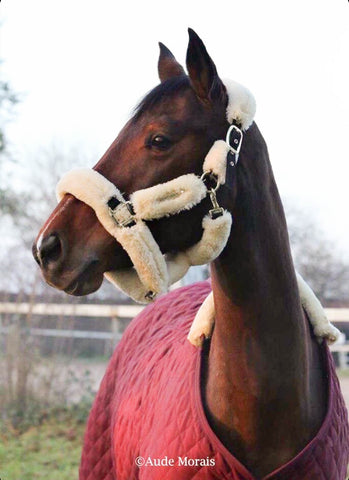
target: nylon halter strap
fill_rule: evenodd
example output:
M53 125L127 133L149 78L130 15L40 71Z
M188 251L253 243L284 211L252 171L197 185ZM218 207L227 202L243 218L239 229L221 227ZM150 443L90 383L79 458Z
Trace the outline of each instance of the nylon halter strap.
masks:
M104 228L119 242L129 255L134 267L127 270L118 270L105 273L106 278L132 298L141 303L147 303L153 300L158 294L165 293L171 285L184 276L190 266L209 263L219 256L226 244L230 233L232 221L231 214L218 204L216 193L220 186L229 181L237 162L243 138L242 129L246 130L252 122L255 111L254 99L248 90L234 82L226 81L229 100L227 111L227 120L231 124L225 140L217 140L210 149L203 163L203 173L200 178L194 174L183 175L168 182L134 192L130 196L129 201L125 199L117 187L97 171L89 169L76 169L65 174L57 185L57 197L60 201L66 193L70 193L93 209ZM192 208L203 200L209 194L212 207L202 221L203 233L201 240L188 250L172 255L163 255L150 230L145 222L173 215Z

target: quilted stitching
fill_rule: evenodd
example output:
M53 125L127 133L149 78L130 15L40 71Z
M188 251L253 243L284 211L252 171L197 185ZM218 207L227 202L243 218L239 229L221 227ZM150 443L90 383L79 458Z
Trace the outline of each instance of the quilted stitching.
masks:
M185 338L197 310L210 289L209 282L203 282L171 293L147 308L134 320L126 331L111 360L90 414L85 437L80 470L80 480L255 480L231 455L227 455L207 432L198 415L192 395L198 352ZM325 429L321 429L315 441L290 463L265 478L265 480L344 480L349 456L349 438L347 413L336 376L333 362L326 346L324 346L329 360L329 375L333 395L332 416ZM161 458L166 457L171 458L183 457L194 458L213 458L216 466L138 467L134 463L137 456Z

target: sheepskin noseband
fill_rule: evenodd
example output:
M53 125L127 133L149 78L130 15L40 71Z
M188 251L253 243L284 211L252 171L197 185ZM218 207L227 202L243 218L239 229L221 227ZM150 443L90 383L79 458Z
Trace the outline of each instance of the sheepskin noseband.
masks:
M218 205L216 191L226 180L227 161L232 167L236 165L243 137L243 131L248 129L253 121L255 110L255 100L246 88L233 81L225 81L229 99L226 115L230 126L225 140L217 140L210 149L203 163L203 173L201 178L194 174L183 175L167 182L133 192L127 202L116 186L95 170L82 168L73 170L64 175L57 185L57 197L59 201L68 192L88 205L94 210L100 223L122 246L127 252L133 264L133 269L112 271L105 273L105 277L137 302L144 303L152 301L157 295L168 291L169 286L184 276L190 266L206 264L217 258L224 248L229 237L232 223L231 214ZM172 255L163 255L159 247L145 222L173 215L192 208L203 200L209 194L213 207L202 220L203 234L201 239L197 244L185 251Z

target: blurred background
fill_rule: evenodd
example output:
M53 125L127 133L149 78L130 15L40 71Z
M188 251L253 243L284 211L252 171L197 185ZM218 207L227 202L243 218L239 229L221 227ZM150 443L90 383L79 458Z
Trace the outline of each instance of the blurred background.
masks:
M257 102L256 120L267 142L274 171L287 215L295 265L317 294L327 309L328 316L349 336L349 307L348 134L349 102L348 85L349 5L347 1L296 0L292 2L219 0L210 6L197 1L168 4L159 1L141 2L91 1L3 0L0 4L1 73L0 88L0 283L0 475L3 480L30 480L34 478L67 479L76 478L86 417L110 355L130 320L140 309L111 286L105 285L95 294L80 298L71 297L50 288L43 282L31 254L31 245L41 225L55 205L54 188L62 173L76 166L93 166L111 143L143 95L157 84L158 40L166 44L180 62L185 63L188 26L192 27L201 36L222 77L229 77L246 85L255 95ZM334 351L345 395L349 404L348 347L344 335ZM208 268L192 269L185 280L186 284L207 277Z

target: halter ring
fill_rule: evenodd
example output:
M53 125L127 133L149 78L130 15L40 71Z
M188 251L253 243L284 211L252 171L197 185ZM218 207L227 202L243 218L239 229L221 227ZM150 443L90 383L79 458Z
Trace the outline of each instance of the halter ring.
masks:
M204 183L206 187L208 192L214 191L215 192L217 191L220 186L220 183L218 177L214 172L210 170L211 171L206 171L202 174L200 178ZM215 182L215 186L214 187L210 187L212 186L206 184L206 180L207 181Z

